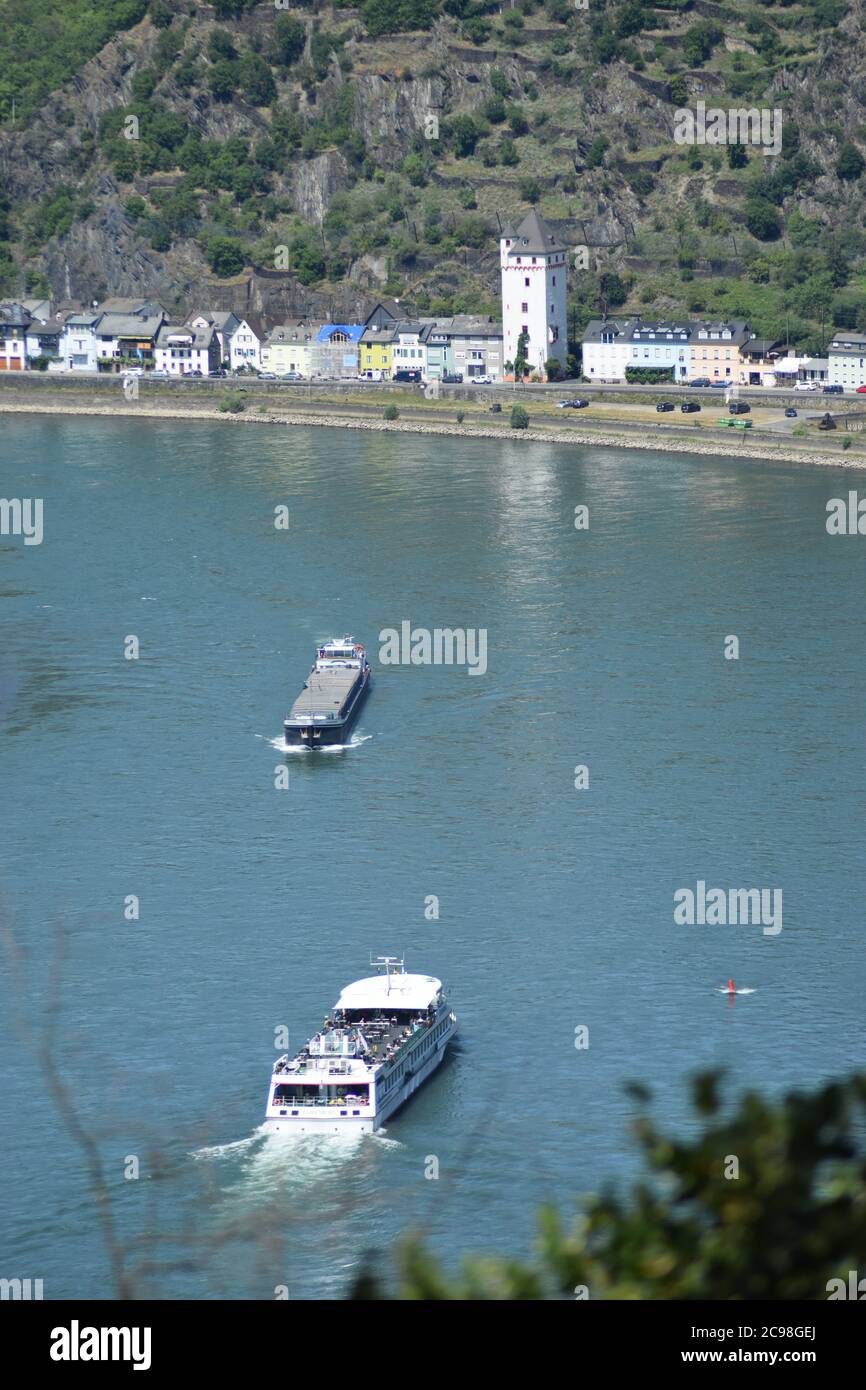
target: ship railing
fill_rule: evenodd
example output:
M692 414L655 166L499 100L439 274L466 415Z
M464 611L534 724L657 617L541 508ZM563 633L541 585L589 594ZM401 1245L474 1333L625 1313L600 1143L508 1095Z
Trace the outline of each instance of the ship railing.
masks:
M276 1098L273 1102L273 1107L279 1109L303 1108L311 1106L331 1108L337 1106L347 1106L365 1107L370 1105L370 1100L354 1093L347 1096L334 1098L330 1097L293 1098L287 1099Z

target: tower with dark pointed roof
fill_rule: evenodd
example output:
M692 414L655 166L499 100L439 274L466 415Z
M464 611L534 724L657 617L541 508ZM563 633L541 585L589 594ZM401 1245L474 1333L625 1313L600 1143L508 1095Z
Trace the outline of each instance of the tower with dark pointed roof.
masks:
M566 277L566 247L533 208L515 229L509 224L503 227L500 239L500 254L502 289L503 357L505 362L514 362L520 337L524 332L529 338L525 353L529 370L546 380L546 362L553 357L565 366L567 354Z

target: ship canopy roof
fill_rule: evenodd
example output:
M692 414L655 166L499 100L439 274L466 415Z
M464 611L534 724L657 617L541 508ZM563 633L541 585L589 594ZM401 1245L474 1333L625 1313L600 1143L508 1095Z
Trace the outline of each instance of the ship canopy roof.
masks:
M389 975L383 974L355 981L344 988L336 1004L336 1009L393 1010L424 1010L431 1004L442 989L442 982L437 978L427 975L400 972Z

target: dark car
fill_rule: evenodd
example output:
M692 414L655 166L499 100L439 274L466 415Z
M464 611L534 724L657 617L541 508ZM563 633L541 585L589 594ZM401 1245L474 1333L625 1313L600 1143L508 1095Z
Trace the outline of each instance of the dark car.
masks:
M784 413L786 418L797 418L798 411L792 407L788 407L790 408L786 408Z
M750 413L751 408L748 403L740 401L734 401L729 404L729 413L732 415L740 415Z
M495 402L489 406L489 412L494 413L501 413L502 407L499 402Z
M682 413L693 413L701 411L701 406L696 402L683 402L680 407Z
M698 378L687 381L688 387L699 387L706 388L711 386L711 381L707 378Z
M572 408L579 409L588 408L591 403L589 399L575 398L570 403Z
M656 412L661 413L673 411L675 408L672 403L663 401L656 404Z
M440 380L445 384L462 384L463 380L463 373L445 373Z
M844 387L840 384L828 384L821 387L824 394L843 394Z
M396 382L413 383L420 383L421 379L421 373L420 369L402 369L394 372L393 379Z

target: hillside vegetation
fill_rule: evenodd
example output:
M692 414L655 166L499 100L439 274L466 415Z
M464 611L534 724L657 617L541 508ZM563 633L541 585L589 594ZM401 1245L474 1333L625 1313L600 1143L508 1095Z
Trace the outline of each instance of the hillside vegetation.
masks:
M866 327L866 18L863 0L665 0L592 0L585 11L566 0L518 0L512 9L475 0L364 0L359 8L313 2L284 8L241 0L218 0L211 6L164 0L47 0L36 13L24 0L0 0L0 293L89 298L108 293L149 293L184 309L201 300L202 282L221 307L257 307L275 313L317 305L348 313L361 295L394 294L423 312L498 311L498 223L535 205L585 257L570 279L570 337L601 307L651 315L699 313L747 317L755 331L820 351L833 327ZM763 107L782 112L781 150L769 157L751 145L679 145L673 139L675 112L700 100L710 107Z

